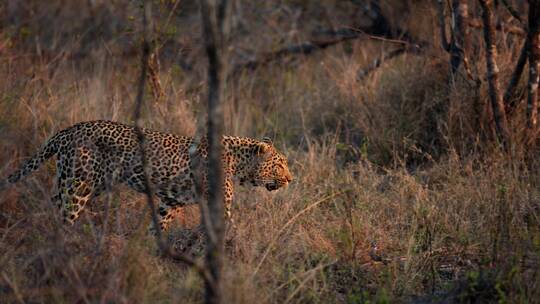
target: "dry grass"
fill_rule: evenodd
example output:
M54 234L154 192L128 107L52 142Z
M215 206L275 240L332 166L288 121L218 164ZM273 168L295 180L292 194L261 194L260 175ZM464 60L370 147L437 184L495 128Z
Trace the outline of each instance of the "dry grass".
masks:
M228 233L225 279L227 303L349 303L409 301L488 301L525 302L539 298L540 192L537 158L524 162L518 153L512 157L493 152L484 133L486 96L484 85L477 91L462 77L449 87L447 78L447 57L433 48L423 55L405 55L388 62L360 83L355 72L382 50L378 42L357 41L340 45L325 51L245 73L228 83L225 91L226 127L229 134L257 137L269 135L288 157L295 180L288 188L270 194L263 189L237 188L234 210L236 229ZM62 225L50 200L54 167L50 162L31 177L0 194L0 302L63 302L110 303L201 302L202 284L196 274L184 266L159 257L153 239L145 233L149 219L141 197L122 186L89 207L98 215L87 214L73 228ZM109 119L130 123L138 58L118 55L117 50L135 40L133 32L120 34L119 42L104 41L81 60L65 56L36 55L33 44L10 26L0 34L1 41L13 41L0 58L0 160L3 177L33 151L51 134L80 120ZM160 76L165 98L155 101L149 92L144 115L148 127L180 134L193 134L203 107L202 62L197 61L197 35L187 34L180 39L187 47L182 58L194 59L191 71L163 59ZM201 242L186 243L191 234L185 227L195 227L198 217L197 210L190 208L178 217L183 228L175 230L170 237L194 254L200 254ZM292 28L283 29L279 14L267 18L264 38L256 39L252 33L237 39L242 43L255 38L254 45L272 45L280 30L292 31L287 42L299 39ZM436 35L429 30L430 19L419 22L401 21L425 40ZM177 24L196 32L192 17L196 12L188 3ZM256 16L270 7L244 4L254 11L242 17L259 27ZM504 77L509 77L513 54L502 52L500 63ZM328 17L336 23L350 7L338 7L338 13ZM518 137L523 114L519 110L513 121ZM321 9L298 1L308 13ZM483 61L477 57L478 74L484 75ZM45 6L39 13L45 15L55 8ZM310 28L310 24L299 21L298 29ZM115 5L109 13L120 18ZM34 23L26 25L31 36ZM165 59L169 50L165 45L162 50ZM67 43L64 49L77 48Z

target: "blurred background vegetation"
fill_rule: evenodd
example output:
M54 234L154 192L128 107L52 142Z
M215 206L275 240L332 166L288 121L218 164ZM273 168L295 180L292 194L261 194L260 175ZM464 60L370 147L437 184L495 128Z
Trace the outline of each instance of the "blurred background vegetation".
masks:
M238 187L234 210L238 227L228 238L225 272L226 300L231 303L262 303L473 302L533 302L539 298L540 210L537 134L527 110L531 80L528 63L511 94L503 99L508 134L501 138L493 114L486 60L481 1L374 0L276 1L230 0L225 24L224 97L226 134L259 138L270 136L287 157L296 182L276 194ZM131 123L142 41L140 0L0 1L0 152L2 177L35 151L52 134L79 121L101 119ZM54 168L52 163L24 182L0 195L0 302L59 302L112 303L201 302L202 283L190 269L156 255L155 244L145 231L148 220L143 198L122 187L91 205L92 214L73 227L64 227L57 218L49 198ZM153 0L152 5L152 51L144 117L145 127L192 136L205 110L206 61L197 0ZM491 4L501 100L511 81L526 41L534 41L534 21L540 18L538 1L502 0ZM200 255L199 244L186 243L187 226L197 224L197 210L188 207L172 237L186 250ZM529 61L534 57L534 47L528 47ZM467 15L463 27L458 26L464 11Z

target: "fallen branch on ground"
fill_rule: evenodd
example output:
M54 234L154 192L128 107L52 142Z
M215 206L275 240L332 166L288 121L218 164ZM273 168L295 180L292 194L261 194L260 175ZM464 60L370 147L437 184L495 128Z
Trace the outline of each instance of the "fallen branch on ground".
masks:
M409 48L400 48L392 51L386 54L384 54L377 58L369 65L365 69L360 69L357 73L357 80L360 81L364 79L371 73L381 66L385 61L389 60L404 54L408 52L417 53L421 51L421 49L417 47Z
M305 55L310 54L316 51L325 49L329 47L343 42L361 38L365 38L380 41L405 45L406 47L401 48L400 51L395 54L393 50L385 59L380 58L376 60L383 61L395 57L405 52L418 52L424 47L425 43L416 43L369 34L362 30L356 29L350 29L346 32L338 31L334 32L338 37L323 40L321 39L314 39L298 44L287 46L274 51L261 54L252 59L236 65L228 76L233 76L238 74L244 70L253 70L259 67L281 59L287 56L300 54ZM376 68L383 62L379 62Z
M258 67L280 59L286 56L298 54L306 55L318 50L324 49L342 42L360 38L361 34L355 34L353 35L345 36L332 39L315 41L317 40L309 41L294 45L287 46L272 52L263 53L255 58L239 64L235 66L230 74L231 76L237 74L243 70L253 70Z

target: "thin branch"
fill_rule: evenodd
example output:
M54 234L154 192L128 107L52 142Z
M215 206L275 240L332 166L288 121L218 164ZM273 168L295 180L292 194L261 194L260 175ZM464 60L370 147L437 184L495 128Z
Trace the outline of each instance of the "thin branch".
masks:
M467 55L466 53L469 48L470 32L468 24L468 5L467 0L453 0L452 3L452 37L450 45L450 58L451 72L452 80L462 62L467 61ZM466 72L470 73L470 70Z
M135 111L134 112L135 130L139 145L139 151L143 168L143 184L148 206L150 210L155 232L156 242L162 254L175 260L180 261L194 268L202 276L204 281L212 283L212 279L208 272L199 262L186 255L173 252L169 245L163 239L161 230L159 226L159 222L155 205L153 198L153 190L148 176L144 133L141 127L141 118L142 106L144 99L144 94L148 68L148 61L150 52L149 35L150 9L150 3L147 1L143 1L143 39L141 61L141 72L139 78L137 90Z
M330 263L325 265L324 264L320 264L311 271L305 276L303 280L299 282L298 286L294 289L283 303L284 304L290 303L294 298L304 287L309 281L314 279L317 273L316 272L328 266L328 265L332 265L334 263Z
M236 65L228 76L233 76L245 69L249 70L253 70L258 67L280 59L289 55L300 54L306 55L316 51L325 49L331 46L347 41L360 38L365 38L406 45L412 45L419 48L425 47L428 43L424 41L416 41L409 32L402 29L394 27L382 13L380 6L377 1L369 1L369 4L358 3L358 5L372 21L371 25L363 28L353 27L335 30L319 31L325 34L334 37L326 39L312 39L299 44L286 46L275 51L261 54L252 59Z
M538 101L539 95L540 69L540 1L536 0L529 0L528 24L529 22L528 40L529 44L527 54L528 52L529 70L529 79L527 89L528 89L527 110L527 126L529 130L529 144L536 142L537 133Z
M359 33L364 37L369 39L398 44L417 47L421 47L427 45L427 43L423 41L418 41L410 39L398 39L381 35L371 34L365 30L364 30L360 28L353 28L351 27L350 29L352 32Z
M503 24L498 22L494 28L498 31L499 31L515 35L520 37L524 37L527 35L526 31L522 28L519 27L506 24L503 27ZM480 29L484 28L483 27L483 21L482 21L478 19L470 19L468 23L470 27Z
M528 42L527 39L524 43L522 48L511 78L507 87L504 94L503 99L507 113L511 113L516 106L516 102L511 98L514 96L515 90L519 82L525 66L527 62L528 58L527 54L528 46Z
M503 5L504 5L512 17L516 19L519 23L523 25L524 22L523 21L518 11L506 0L502 0Z
M311 204L299 212L286 222L276 234L273 238L268 245L255 269L252 274L252 278L255 276L264 262L270 251L274 246L277 241L281 236L285 229L295 222L300 216L319 205L324 202L328 201L332 198L342 195L346 191L340 191L342 192L335 193L327 196Z
M19 303L24 304L25 302L23 297L19 290L19 289L16 284L14 284L4 272L1 272L0 275L4 281L5 281L8 286L12 290L15 297L15 300Z
M439 0L437 1L438 5L438 11L439 23L441 40L441 44L442 48L446 51L450 51L450 44L449 40L447 36L446 28L446 24L444 12L444 5L443 0Z
M370 0L367 4L363 3L359 5L360 9L363 10L368 18L371 19L372 23L366 30L377 36L381 36L389 38L394 38L399 37L410 41L414 40L411 35L408 31L394 25L393 25L383 13L380 4L380 0Z
M392 59L406 53L408 49L406 48L400 48L387 53L389 54L384 54L377 58L367 67L363 69L360 69L357 73L357 80L360 81L362 80L375 70L381 66L385 61Z
M205 194L205 185L203 184L204 174L208 170L203 165L201 151L208 148L207 139L202 134L204 131L204 127L200 122L188 152L190 159L190 168L194 175L194 183L196 199L199 205L202 221L205 226L205 231L209 242L217 242L217 237L214 232L213 223L210 217L210 213L207 202L206 203L207 198ZM199 122L205 118L199 117Z
M160 249L167 246L163 244L162 237L162 232L159 226L159 222L153 198L153 190L151 186L147 169L147 163L145 145L145 139L141 125L142 124L141 119L142 106L144 98L144 94L147 75L150 51L148 23L150 19L150 4L143 0L143 37L141 61L141 70L137 90L135 113L134 111L135 130L139 145L139 149L143 170L143 187L144 187L148 205L150 209L153 224L155 231L157 244Z
M221 303L223 299L222 293L221 272L223 261L224 237L224 193L223 188L224 178L222 159L222 135L224 122L223 111L220 101L221 90L220 81L222 67L220 57L220 53L223 41L222 28L225 16L227 1L223 0L214 1L202 0L200 4L200 9L203 31L206 53L208 60L208 126L207 131L208 157L206 174L207 178L207 196L208 210L200 209L204 212L208 212L208 215L203 216L204 226L207 232L214 235L214 239L208 239L206 250L206 263L212 278L211 282L205 282L205 303Z
M468 60L467 56L464 56L463 61L463 63L467 78L473 82L477 89L478 88L479 88L481 84L481 82L480 77L475 77L472 72L469 60Z
M160 69L161 71L158 51L155 47L153 51L149 57L149 61L148 65L150 85L152 93L154 98L154 102L160 102L165 96L163 88L161 84L160 75Z
M283 282L282 284L275 288L265 297L264 301L262 301L263 303L270 302L269 300L273 298L271 297L278 291L283 288L287 286L290 286L291 283L299 278L295 277L297 276L293 277L287 281ZM309 276L311 273L319 271L324 269L337 263L335 262L337 261L333 261L325 264L319 264L313 268L310 269L306 271L302 274L301 275L305 277Z
M175 1L166 20L165 25L164 24L163 29L167 30L169 27L170 22L177 8L181 1L182 0L175 0Z
M316 51L325 49L331 46L348 41L361 38L365 38L385 42L403 45L407 46L406 50L415 52L423 48L426 44L422 42L416 43L410 41L388 38L381 36L373 35L361 29L352 27L334 31L324 31L325 34L338 36L337 37L324 40L320 39L314 39L298 44L284 47L272 52L263 53L250 60L244 62L235 66L229 76L233 76L239 73L243 70L254 70L260 66L265 65L271 62L279 60L287 56L299 54L306 55L310 54Z
M306 55L319 50L338 44L342 42L360 38L362 36L358 34L355 35L345 36L337 38L317 41L309 41L294 45L287 46L277 50L278 51L264 53L259 55L252 59L236 65L232 70L230 76L238 74L244 70L254 70L260 66L264 65L290 55L301 54Z

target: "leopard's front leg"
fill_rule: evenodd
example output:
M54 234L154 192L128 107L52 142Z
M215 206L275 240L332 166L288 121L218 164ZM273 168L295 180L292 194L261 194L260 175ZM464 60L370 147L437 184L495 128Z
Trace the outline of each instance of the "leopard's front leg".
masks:
M224 204L225 220L230 222L231 224L233 223L232 212L232 208L233 192L234 188L233 187L233 183L231 178L226 178L224 184Z

